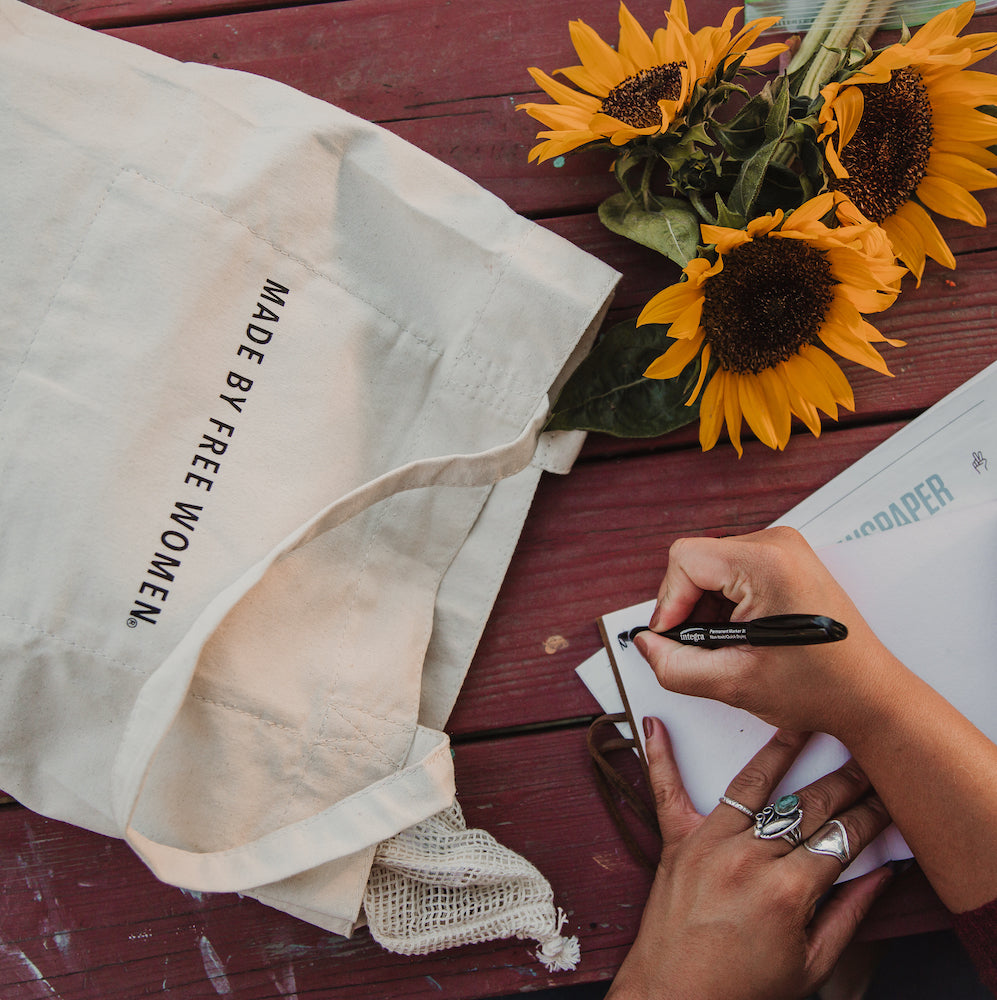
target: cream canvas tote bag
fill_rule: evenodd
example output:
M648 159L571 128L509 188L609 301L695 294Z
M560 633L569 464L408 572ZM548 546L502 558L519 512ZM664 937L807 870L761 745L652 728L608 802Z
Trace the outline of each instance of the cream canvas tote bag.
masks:
M617 278L616 272L514 213L480 187L382 129L268 79L169 59L8 0L0 0L0 99L4 306L0 324L0 785L32 810L127 840L161 879L195 890L245 892L342 934L356 926L377 845L453 807L454 779L447 739L442 733L543 469L568 471L581 436L541 434L551 396L595 333Z

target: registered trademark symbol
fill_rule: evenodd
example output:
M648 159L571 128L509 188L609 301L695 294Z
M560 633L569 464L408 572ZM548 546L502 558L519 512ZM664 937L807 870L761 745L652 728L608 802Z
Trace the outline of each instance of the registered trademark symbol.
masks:
M136 618L132 617L129 617L126 622L127 627L132 628L137 627L138 622Z

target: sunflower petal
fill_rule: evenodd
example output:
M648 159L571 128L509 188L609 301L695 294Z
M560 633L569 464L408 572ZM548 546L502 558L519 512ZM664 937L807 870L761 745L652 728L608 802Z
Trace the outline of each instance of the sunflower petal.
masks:
M700 369L697 381L686 405L692 404L697 398L702 388L709 365L711 354L710 344L706 344L700 358Z
M529 162L544 162L552 158L566 154L598 138L588 130L583 132L568 132L540 133L538 137L556 136L538 144L531 149L528 158Z
M846 377L840 367L834 359L824 351L812 345L805 345L800 352L820 373L834 396L837 403L850 410L854 410L854 395Z
M666 288L657 294L647 303L637 319L638 326L650 323L671 324L690 306L697 302L702 303L704 294L698 281L691 280L679 282Z
M559 82L536 67L531 67L528 71L538 86L559 104L568 106L581 108L594 114L601 106L601 102L589 94L583 94Z
M724 382L724 417L727 427L728 435L740 458L743 454L741 439L742 413L739 396L736 387L736 375L728 374Z
M997 119L978 111L943 105L942 107L932 107L932 126L939 138L990 143L997 141Z
M780 364L786 383L801 399L818 408L832 418L837 419L837 402L835 396L823 375L812 362L800 353Z
M570 107L557 104L535 104L533 105L519 105L518 109L526 110L532 117L539 121L550 129L558 131L586 131L591 132L587 127L592 115L587 111L577 107Z
M901 217L898 212L883 221L882 225L889 237L896 254L907 266L915 277L917 283L919 287L925 264L926 256L923 243L916 228Z
M835 102L833 110L838 122L838 135L837 148L839 152L852 139L861 119L864 108L864 94L861 87L851 86L843 89L839 94Z
M700 328L700 323L704 301L704 297L698 297L691 302L673 321L668 334L677 340L686 340L696 337Z
M657 65L657 55L653 44L649 36L622 2L619 13L620 32L618 49L622 58L627 59L635 71Z
M825 322L821 327L818 335L824 345L842 357L860 364L886 375L891 375L885 361L881 355L863 339L857 336L851 331L839 326Z
M585 96L599 95L591 99L596 102L595 114L601 106L601 98L605 98L612 88L607 86L598 76L593 74L585 66L570 66L561 68L555 70L556 73L565 77L574 85L589 93Z
M767 400L756 377L749 376L736 376L736 382L741 411L750 428L765 445L773 449L778 448L778 436L772 416L769 412Z
M816 406L804 397L797 389L788 376L786 366L800 359L794 358L785 363L782 372L784 386L791 409L803 422L815 437L820 437L821 425L819 414Z
M643 373L644 377L654 379L671 379L680 374L699 354L704 338L700 336L689 340L679 340L672 344L665 353L654 360ZM692 396L689 401L696 398Z
M895 213L894 218L901 219L915 228L928 256L949 269L955 268L956 264L955 258L951 250L945 242L934 222L925 210L915 202L909 201Z
M956 183L945 178L927 175L923 178L917 189L917 196L930 209L941 215L962 220L981 227L986 225L986 216L982 207L974 197Z
M955 74L946 74L931 85L929 90L933 103L939 98L958 100L970 107L978 107L983 104L997 104L997 75L979 71L963 70Z
M757 383L765 398L768 411L771 418L776 437L777 445L780 450L784 449L790 438L791 432L791 420L792 414L788 396L784 383L774 369L770 368L760 371Z
M987 148L976 143L947 139L943 140L935 138L932 142L932 149L935 151L954 154L960 156L989 169L997 168L997 156Z
M713 448L717 441L724 422L725 404L725 373L721 370L716 372L707 386L702 399L699 412L700 420L699 437L702 450L707 451Z
M987 169L961 156L932 150L927 167L927 175L949 180L968 191L982 190L997 187L997 177Z
M579 19L569 23L569 31L573 45L584 67L600 85L605 87L607 93L626 76L618 53L598 35L596 31Z

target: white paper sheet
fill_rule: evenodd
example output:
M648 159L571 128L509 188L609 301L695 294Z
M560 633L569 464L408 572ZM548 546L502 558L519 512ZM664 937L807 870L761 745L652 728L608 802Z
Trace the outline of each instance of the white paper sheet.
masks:
M956 507L997 499L997 362L937 403L775 522L796 527L815 548L838 541L853 540L932 520Z
M997 364L992 364L777 521L797 527L805 535L884 643L993 739L997 739L997 687L991 637L997 625ZM618 648L614 652L635 719L649 714L661 717L672 733L675 754L694 803L703 813L713 808L730 779L771 734L772 728L749 714L712 701L664 692L635 647ZM792 791L842 764L848 753L833 737L816 735L774 794ZM607 712L622 710L608 654L601 650L578 668L578 674ZM842 877L852 878L889 860L911 856L900 834L892 827L847 868ZM654 601L603 616L606 633L612 638L648 621Z

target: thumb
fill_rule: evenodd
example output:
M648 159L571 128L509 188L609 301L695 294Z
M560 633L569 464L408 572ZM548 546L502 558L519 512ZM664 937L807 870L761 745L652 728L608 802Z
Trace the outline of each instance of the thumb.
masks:
M732 703L736 692L732 680L736 676L739 663L745 651L733 647L711 650L676 642L649 631L642 631L634 639L634 644L650 665L660 685L667 690Z
M891 880L893 873L891 869L884 867L840 885L837 891L821 908L811 924L808 947L808 966L815 984L820 984L830 973L845 947L853 937L869 909Z

